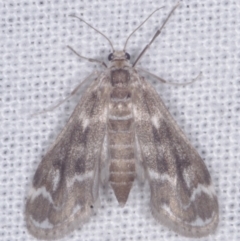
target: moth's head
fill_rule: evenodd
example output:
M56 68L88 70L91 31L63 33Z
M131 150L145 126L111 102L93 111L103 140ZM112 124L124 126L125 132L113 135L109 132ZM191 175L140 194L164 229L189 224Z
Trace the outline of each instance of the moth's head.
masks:
M127 52L123 51L116 51L114 50L113 52L109 54L108 59L111 62L111 66L117 67L121 68L125 66L130 66L129 62L130 58L130 56Z

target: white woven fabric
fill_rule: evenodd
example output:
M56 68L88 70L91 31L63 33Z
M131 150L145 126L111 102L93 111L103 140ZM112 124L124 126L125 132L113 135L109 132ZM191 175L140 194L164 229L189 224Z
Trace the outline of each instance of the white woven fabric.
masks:
M65 124L80 96L76 96L53 111L32 117L30 115L57 104L62 100L88 75L94 70L102 67L79 58L65 46L70 45L81 55L106 61L111 49L107 41L100 35L80 21L68 16L73 13L82 17L110 38L117 50L122 48L128 35L156 8L166 6L152 17L129 41L127 49L134 60L154 34L177 1L151 0L132 1L126 0L85 1L75 0L68 1L22 0L3 0L0 4L1 27L0 48L1 53L0 92L0 116L1 120L0 139L0 241L27 240L36 240L27 232L24 220L24 210L26 194L33 175L42 157ZM203 158L210 172L219 198L220 210L220 221L216 233L200 240L240 240L240 150L239 146L240 78L240 2L235 0L221 1L204 0L200 1L183 1L167 24L162 33L143 57L138 65L171 82L183 83L195 78L201 70L203 76L193 84L181 87L163 84L149 76L149 81L153 84L176 120ZM101 205L96 215L81 228L71 233L63 240L79 241L158 240L192 240L178 235L155 221L150 212L148 186L140 187L136 184L131 191L127 204L124 208L120 208L111 190L101 190Z

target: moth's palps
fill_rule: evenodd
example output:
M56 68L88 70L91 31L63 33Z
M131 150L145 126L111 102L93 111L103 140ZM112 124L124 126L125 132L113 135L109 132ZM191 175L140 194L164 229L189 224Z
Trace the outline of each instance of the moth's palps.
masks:
M70 118L67 124L41 162L36 171L26 205L26 221L29 232L34 236L40 239L55 239L60 238L87 221L97 204L100 183L105 184L109 182L114 191L117 200L123 206L126 202L133 183L136 177L145 176L150 185L151 195L151 209L155 218L175 231L185 236L200 237L207 235L216 229L218 222L218 203L207 168L199 155L177 125L154 89L138 72L135 65L158 35L177 6L175 6L168 16L163 25L157 32L132 65L129 63L130 55L124 51L113 51L109 56L110 64L96 79L85 92ZM88 59L92 61L99 62L106 66L102 61Z

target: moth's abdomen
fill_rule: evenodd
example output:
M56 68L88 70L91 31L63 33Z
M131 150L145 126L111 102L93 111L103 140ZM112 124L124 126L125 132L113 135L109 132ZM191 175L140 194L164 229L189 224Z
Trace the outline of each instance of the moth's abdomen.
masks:
M133 118L132 109L131 92L129 89L122 87L115 87L112 91L110 97L109 111L108 128L109 146L110 170L110 176L109 180L118 201L123 206L126 202L134 180L135 178L135 166L134 147Z

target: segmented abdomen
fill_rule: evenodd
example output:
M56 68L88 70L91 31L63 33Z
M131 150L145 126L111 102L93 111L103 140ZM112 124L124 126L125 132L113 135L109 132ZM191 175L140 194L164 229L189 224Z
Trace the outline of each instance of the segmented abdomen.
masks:
M123 206L126 202L134 180L135 176L134 138L133 125L132 103L131 96L131 92L129 89L122 87L115 87L112 91L110 98L109 108L108 131L109 147L110 169L110 176L109 180L118 201Z

